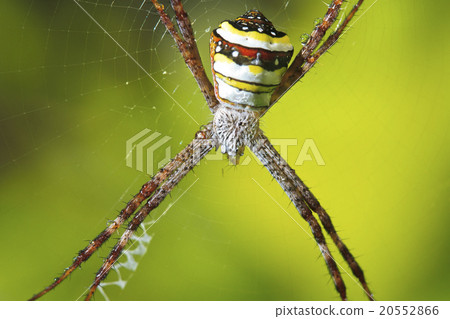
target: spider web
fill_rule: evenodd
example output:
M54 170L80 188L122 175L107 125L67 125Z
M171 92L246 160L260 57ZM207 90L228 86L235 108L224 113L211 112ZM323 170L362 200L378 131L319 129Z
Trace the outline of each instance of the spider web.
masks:
M211 116L202 96L174 45L173 41L161 23L150 1L106 0L55 1L47 2L29 0L20 2L4 2L0 7L5 24L4 35L11 47L3 48L6 59L1 61L0 73L4 90L1 114L2 152L0 156L0 168L5 175L4 184L12 183L16 186L25 183L36 190L29 200L36 204L22 207L21 211L39 210L39 220L30 216L29 223L38 223L42 218L49 229L64 229L52 239L58 242L71 238L91 238L103 227L106 219L112 218L111 211L120 209L148 176L147 172L136 172L136 167L126 167L125 145L128 140L146 128L171 138L167 145L174 153L191 140L199 125L209 121ZM271 1L254 0L236 1L206 1L184 1L185 8L191 17L203 62L209 75L208 41L211 30L223 20L236 17L248 9L257 8L264 12L279 29L298 36L313 29L313 19L323 15L326 4L319 1L298 2L289 0ZM162 206L153 218L142 225L142 231L136 235L110 276L99 289L105 299L109 300L109 290L115 287L124 289L138 268L140 262L145 254L152 254L151 244L158 235L157 231L150 231L184 193L197 179L192 175ZM80 249L80 242L60 246L57 253L45 253L46 265L66 266L67 256L59 251ZM12 212L16 209L14 195L5 190L4 196L10 198L5 211ZM55 219L54 211L58 207L65 207L61 220ZM154 156L163 160L165 149L157 149ZM205 218L191 209L187 217ZM208 164L223 170L225 163ZM227 241L220 243L226 251L230 245ZM68 219L74 225L72 230L67 230ZM94 217L89 227L78 230ZM215 199L207 199L214 207ZM216 222L213 215L207 222Z
M131 240L134 244L134 247L126 249L121 257L122 260L115 265L113 270L116 274L118 280L108 280L102 283L98 288L99 292L104 296L105 300L109 300L108 296L105 290L106 287L111 286L117 286L123 290L126 286L132 275L137 269L139 263L135 258L140 258L146 254L150 243L152 239L152 235L147 234L149 228L155 223L155 221L143 222L140 227L142 228L143 234L139 236L133 235ZM131 272L126 279L122 277L121 271L129 271Z

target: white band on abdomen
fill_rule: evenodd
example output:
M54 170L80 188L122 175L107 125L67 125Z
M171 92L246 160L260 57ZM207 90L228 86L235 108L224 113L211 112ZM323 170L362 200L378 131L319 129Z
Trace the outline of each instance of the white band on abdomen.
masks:
M270 104L270 99L273 92L267 93L255 93L237 89L229 85L223 81L219 78L215 78L218 86L218 93L221 98L237 104L246 105L256 107L266 106Z
M258 84L271 85L277 85L281 82L281 78L284 73L286 68L284 68L274 71L268 71L261 67L252 65L240 65L233 62L230 60L226 62L219 61L215 61L213 67L214 67L214 71L219 73L224 76L232 78L236 80Z
M229 42L251 48L259 48L271 51L278 51L285 52L293 50L293 46L289 41L288 37L282 41L279 41L282 39L275 38L271 41L265 40L260 40L255 37L261 37L265 34L261 34L255 31L250 31L244 36L226 21L222 23L220 27L216 31L223 39ZM267 36L268 39L272 37ZM254 37L251 35L254 34Z

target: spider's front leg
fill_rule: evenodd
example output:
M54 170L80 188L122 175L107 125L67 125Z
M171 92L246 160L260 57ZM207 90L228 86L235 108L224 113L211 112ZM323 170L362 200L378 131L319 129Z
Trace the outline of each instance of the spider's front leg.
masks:
M59 277L55 279L53 283L29 299L31 301L38 299L56 287L84 262L88 260L92 254L96 252L101 245L108 240L111 236L135 211L142 203L146 199L150 197L160 185L172 175L188 158L192 156L192 150L195 145L195 140L179 153L150 180L142 186L140 191L128 202L125 208L121 210L119 214L114 220L114 221L83 249L79 251L73 262ZM204 139L209 138L210 134L209 124L205 128L197 132L197 139Z
M313 215L310 208L306 203L298 188L296 188L292 181L278 165L278 158L280 155L269 147L270 143L260 130L253 140L251 140L248 146L251 150L268 170L277 181L294 204L301 216L309 225L312 233L325 261L336 288L339 293L342 300L347 300L345 285L336 263L329 249L319 223Z
M309 189L298 176L295 172L281 156L277 152L271 144L267 141L266 145L270 152L276 154L275 158L277 161L277 165L292 182L299 191L308 205L318 216L323 226L332 239L337 248L339 249L340 253L351 269L353 274L360 282L369 300L374 300L373 294L369 288L362 269L348 248L337 233L335 228L329 215Z
M275 149L261 131L249 145L249 146L254 153L260 160L278 182L294 204L301 215L310 225L312 231L333 278L335 285L343 300L345 299L345 288L341 278L335 262L330 253L327 246L320 227L312 214L311 210L318 214L320 220L323 226L332 239L336 246L356 277L358 278L369 300L374 300L373 295L370 290L365 279L362 269L341 239L338 235L333 225L330 217L316 198L288 164Z
M209 124L208 127L198 132L195 139L185 149L182 163L162 184L149 199L145 205L137 212L129 224L127 228L99 270L92 285L91 286L85 300L90 300L100 283L105 279L112 267L118 259L126 245L136 230L150 213L154 209L158 206L187 173L193 169L199 162L215 145L210 135Z

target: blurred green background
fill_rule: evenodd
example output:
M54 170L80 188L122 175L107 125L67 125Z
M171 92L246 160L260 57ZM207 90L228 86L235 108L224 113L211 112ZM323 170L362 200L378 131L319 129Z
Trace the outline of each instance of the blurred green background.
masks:
M0 216L2 251L0 262L0 300L25 300L45 286L67 266L79 250L97 235L149 177L125 165L125 142L145 127L171 137L169 144L175 153L191 140L199 126L172 101L172 96L201 124L212 119L201 94L148 2L136 1L79 1L80 5L157 80L168 93L163 92L74 1L23 1L0 2L0 177ZM441 13L450 10L449 1L366 0L352 28L321 62L264 117L261 126L270 138L298 139L297 146L288 147L288 161L293 167L305 139L313 139L326 163L324 167L311 160L295 168L330 213L337 228L363 268L377 300L449 300L449 226L449 27ZM308 228L275 181L254 160L247 166L230 167L226 160L202 162L154 213L154 220L172 203L177 201L148 232L154 236L136 272L123 274L129 279L125 289L105 288L111 300L339 300L315 243L283 210L309 232ZM223 20L233 18L252 8L259 8L278 28L288 33L298 52L301 34L312 30L314 20L323 15L327 7L319 0L285 1L185 1L193 23L204 63L209 73L208 44L210 31ZM84 293L114 242L110 242L44 300L75 300ZM352 278L343 273L350 300L364 300L364 294ZM337 261L344 266L344 262L333 248Z

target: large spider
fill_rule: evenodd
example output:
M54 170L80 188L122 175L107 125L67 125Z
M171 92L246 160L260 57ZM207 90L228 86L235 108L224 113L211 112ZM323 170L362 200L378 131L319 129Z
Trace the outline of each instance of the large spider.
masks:
M170 0L179 28L178 32L160 2L152 0L161 20L175 41L187 65L197 82L214 117L213 121L205 125L197 132L193 141L189 144L145 184L121 211L114 221L83 249L79 252L73 263L50 285L29 300L36 300L57 286L85 261L140 207L144 200L149 199L135 214L125 231L99 270L85 300L90 300L100 283L104 280L133 234L152 210L156 208L188 172L212 149L220 147L222 152L227 154L232 164L237 164L246 146L255 154L281 186L309 226L322 254L341 299L346 300L346 288L337 265L330 252L320 225L313 212L317 215L322 225L330 236L354 274L358 279L369 299L374 300L365 279L363 271L337 233L328 214L313 194L271 144L259 127L259 120L276 101L282 96L312 68L321 55L329 49L340 37L363 2L359 0L335 31L319 46L328 29L333 25L339 14L343 0L332 0L325 15L315 28L299 53L288 67L294 49L285 33L276 30L271 22L256 10L250 10L233 21L225 21L211 33L210 50L214 87L208 79L201 61L191 24L180 0Z

